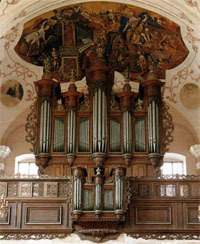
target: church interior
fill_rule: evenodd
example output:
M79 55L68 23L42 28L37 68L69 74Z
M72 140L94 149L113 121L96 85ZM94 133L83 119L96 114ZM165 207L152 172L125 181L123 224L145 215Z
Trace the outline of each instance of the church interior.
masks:
M152 243L196 244L200 239L200 64L200 2L196 0L117 0L113 1L61 0L30 1L22 0L0 0L0 173L0 244L21 243L57 244L62 243L133 243L137 244Z

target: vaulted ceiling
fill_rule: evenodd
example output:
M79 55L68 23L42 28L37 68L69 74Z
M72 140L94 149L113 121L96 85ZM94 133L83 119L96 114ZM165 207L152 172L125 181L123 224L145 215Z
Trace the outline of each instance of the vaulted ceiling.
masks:
M34 0L30 1L22 0L2 0L0 4L0 86L1 91L0 100L0 118L1 122L0 133L0 141L4 138L10 125L16 123L31 104L35 95L34 81L39 80L43 74L42 61L42 55L53 55L48 53L49 47L58 49L60 36L54 33L46 35L44 43L43 34L53 30L55 23L59 18L76 19L79 30L76 34L75 47L82 56L78 69L80 81L84 76L84 65L90 65L84 62L84 55L90 55L86 51L93 46L99 37L103 37L105 42L108 62L119 73L115 81L117 87L123 80L122 74L128 63L131 71L131 77L134 82L140 81L146 77L145 62L139 59L144 57L146 61L152 60L152 54L159 69L158 78L165 82L163 93L166 102L173 108L174 114L179 113L185 119L179 123L186 123L198 144L200 139L200 61L200 34L199 30L200 22L200 2L193 0L143 0L103 1L99 2L48 0L42 1ZM76 81L80 89L84 90L85 82ZM40 51L37 50L38 35L40 38ZM61 80L68 81L68 75ZM117 42L110 44L114 37ZM66 30L68 37L71 30ZM130 32L131 27L135 32ZM13 97L13 89L15 89L15 93ZM125 59L127 64L123 64ZM119 47L119 53L116 52Z

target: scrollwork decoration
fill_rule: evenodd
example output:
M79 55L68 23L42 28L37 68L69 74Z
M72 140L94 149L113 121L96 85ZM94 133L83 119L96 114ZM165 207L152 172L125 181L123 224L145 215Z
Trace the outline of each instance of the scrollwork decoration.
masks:
M128 209L128 207L131 201L132 197L132 191L131 184L129 180L126 180L126 202L125 211L129 210Z
M169 106L166 105L165 101L162 101L163 119L164 136L164 144L163 153L164 153L169 150L168 146L173 142L173 138L174 139L172 134L174 130L174 126L172 117L168 110L169 110Z
M167 234L160 233L152 234L142 233L138 234L136 233L135 233L127 235L129 236L136 239L142 238L146 240L154 239L159 240L200 240L200 235L190 234L180 233L182 234L176 233L172 234L166 233Z
M26 138L26 142L31 143L32 147L31 149L30 147L30 151L35 153L36 155L37 150L36 146L37 130L37 99L35 98L33 103L30 107L30 112L27 117L27 121L25 126L25 130L27 134Z
M1 233L0 236L0 240L37 240L46 239L50 240L58 238L61 239L65 238L72 233L60 234L26 234L14 233L10 234L6 233L6 234Z

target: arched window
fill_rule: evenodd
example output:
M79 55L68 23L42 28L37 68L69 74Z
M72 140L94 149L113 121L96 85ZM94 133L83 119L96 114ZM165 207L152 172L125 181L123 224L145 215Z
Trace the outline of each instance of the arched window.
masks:
M175 153L166 153L164 156L163 162L163 166L161 167L161 171L163 175L174 175L178 174L181 175L186 174L186 157L183 155Z
M21 176L26 175L30 175L37 176L38 174L38 168L35 163L35 156L32 154L24 154L17 156L15 159L15 174L20 174Z

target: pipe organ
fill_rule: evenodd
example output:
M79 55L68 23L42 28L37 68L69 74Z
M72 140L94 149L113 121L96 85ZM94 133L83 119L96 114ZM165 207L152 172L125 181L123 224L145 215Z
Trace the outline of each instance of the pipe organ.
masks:
M189 53L182 39L179 26L163 16L135 6L119 4L112 1L103 4L85 3L61 7L39 16L25 24L21 39L15 48L21 58L36 65L45 67L41 80L35 82L37 101L35 109L29 116L27 128L28 138L33 145L40 176L46 175L62 179L58 182L54 179L50 182L23 182L18 185L23 189L30 189L30 196L39 186L44 197L44 204L49 201L45 196L58 198L64 195L68 200L68 211L62 201L62 207L51 209L53 222L58 229L59 223L67 223L54 216L68 213L67 226L71 224L72 228L82 234L92 236L98 241L105 236L124 232L133 234L136 228L140 234L146 227L147 234L157 227L157 232L161 229L164 234L168 227L173 232L176 224L179 229L192 225L184 225L182 221L172 219L174 213L181 216L184 208L187 209L185 215L190 212L192 217L195 212L196 207L184 205L186 200L180 196L174 200L174 192L180 193L183 186L186 196L192 192L188 187L187 183L159 183L161 175L160 169L167 145L172 141L173 123L170 115L162 97L162 89L164 82L159 81L165 79L165 70L174 68L183 62ZM46 223L35 214L31 214L26 218L22 215L23 220L36 224L38 219ZM42 34L36 42L34 36L40 25ZM151 177L156 177L154 184L147 180ZM165 199L169 200L172 195L171 204L166 203ZM70 198L68 192L67 184L70 184ZM30 118L37 118L37 121L30 121ZM195 222L194 217L187 220ZM171 188L172 194L166 195ZM61 231L66 231L64 226ZM32 135L38 135L34 139ZM141 176L143 181L138 180ZM30 127L34 130L32 134Z
M136 177L156 175L160 175L160 168L165 151L164 136L165 131L162 117L163 109L161 90L163 84L152 71L142 80L132 79L133 74L129 65L121 71L122 77L120 88L115 89L115 70L108 61L108 48L103 38L98 37L93 45L79 48L76 40L70 41L76 33L72 35L63 36L63 44L59 51L60 57L55 60L60 60L61 64L59 71L55 71L55 64L53 70L47 59L44 63L44 73L42 79L35 82L38 98L37 108L38 126L35 150L36 160L40 175L46 174L50 176L61 177L69 177L73 178L72 203L72 222L77 230L86 233L89 226L93 226L97 229L101 229L107 226L113 234L120 224L125 222L130 196L127 177ZM63 30L71 29L72 32L78 30L74 26L76 22L62 22ZM84 33L89 36L90 31ZM78 65L82 62L82 68Z
M36 154L37 164L40 170L40 174L46 174L54 176L73 176L73 205L72 220L83 228L87 219L93 222L100 218L103 224L108 224L108 217L114 222L119 223L125 220L127 193L126 176L148 176L158 172L162 162L163 152L162 138L163 134L161 89L162 83L158 80L148 80L140 84L143 93L142 97L139 91L132 91L130 76L127 69L124 75L125 79L121 91L113 91L114 73L109 67L104 57L104 49L101 42L96 49L96 56L93 65L86 70L87 92L83 92L78 89L74 70L72 70L66 91L62 92L62 81L58 82L53 80L50 73L45 72L42 80L35 82L38 94L38 145Z

